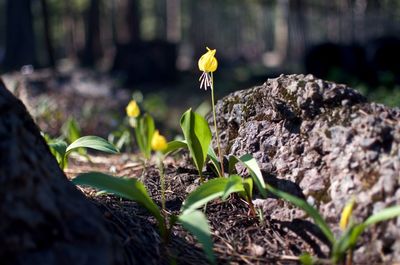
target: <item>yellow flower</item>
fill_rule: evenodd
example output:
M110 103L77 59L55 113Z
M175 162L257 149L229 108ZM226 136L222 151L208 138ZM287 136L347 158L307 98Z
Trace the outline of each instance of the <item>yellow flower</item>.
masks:
M211 50L207 47L206 47L208 51L199 58L198 65L199 69L203 72L200 78L199 77L200 84L200 88L204 87L205 91L209 87L213 88L213 80L209 73L215 72L218 66L218 62L216 58L214 57L216 52L216 49Z
M151 146L154 151L162 151L166 149L167 147L167 142L165 137L161 135L160 134L158 130L156 130L153 135L151 143Z
M126 108L126 112L129 117L137 118L140 114L140 110L135 100L131 100L127 106Z
M207 47L206 47L208 51L200 57L199 61L198 62L198 66L200 70L200 71L207 72L215 72L218 66L218 62L216 58L214 57L216 52L216 48L212 50Z
M355 200L353 197L344 207L342 212L340 221L339 226L342 230L345 230L347 227L349 223L351 217L355 202Z

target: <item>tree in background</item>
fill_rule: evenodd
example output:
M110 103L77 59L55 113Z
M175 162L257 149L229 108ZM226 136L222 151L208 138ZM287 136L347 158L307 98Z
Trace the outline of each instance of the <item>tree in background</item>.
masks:
M86 24L86 39L84 53L84 57L83 64L89 66L93 66L98 58L100 58L103 52L102 49L102 45L100 35L100 10L101 0L91 0L89 7L87 11Z
M47 51L48 63L51 68L55 68L55 62L54 53L51 35L50 31L49 12L48 6L46 0L41 0L41 5L43 21L43 28L45 40L46 49Z
M6 5L6 31L5 54L3 66L4 70L15 70L24 65L30 64L34 65L36 63L35 42L35 38L33 26L33 21L31 9L31 0L7 0Z

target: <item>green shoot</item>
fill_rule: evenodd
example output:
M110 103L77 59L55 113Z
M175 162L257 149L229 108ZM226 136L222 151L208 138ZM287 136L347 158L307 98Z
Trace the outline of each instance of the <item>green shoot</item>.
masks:
M238 162L245 166L248 170L259 191L263 197L266 197L266 185L264 181L262 173L258 165L256 160L253 158L251 154L246 154L240 157L239 157L231 155L229 158L229 174L233 174L231 173L235 170L235 166Z
M266 189L273 194L293 204L306 212L313 220L331 244L331 263L336 264L343 262L347 254L348 255L347 264L352 264L352 252L355 247L360 236L365 230L365 229L374 224L400 216L400 206L395 206L387 208L371 216L361 223L357 224L350 224L338 239L335 238L330 228L317 210L302 199L267 185ZM303 254L300 258L301 264L313 264L317 261L308 254Z
M193 234L202 245L205 253L211 264L216 264L216 262L213 250L213 243L211 237L211 232L209 227L208 222L204 214L200 211L196 210L191 212L183 213L178 216L178 222L188 231Z
M63 125L61 129L63 137L65 138L68 143L71 143L75 141L81 137L81 130L78 123L77 122L74 118L70 117Z
M61 168L64 169L67 165L67 161L68 155L72 152L81 148L88 148L108 153L112 153L114 154L119 152L117 148L111 144L106 140L100 137L96 136L85 136L78 139L72 143L67 147L67 143L61 140L49 141L48 144L53 154L56 158Z
M176 221L182 225L187 230L195 236L202 245L207 257L211 264L216 264L210 230L206 218L202 212L194 210L182 212L178 217L171 216L168 223L166 218L151 198L143 184L138 180L112 176L105 174L96 172L82 173L72 180L75 185L87 185L116 195L136 202L145 208L150 214L156 218L161 236L166 244L169 239L172 227Z
M139 148L142 154L145 158L147 160L150 158L151 154L151 142L155 129L155 125L154 120L151 115L150 115L146 113L138 118L135 130L135 137Z
M207 153L211 142L212 135L209 127L207 122L201 115L197 114L190 109L182 115L181 122L181 127L189 150L192 158L197 169L202 182L203 180L202 170L207 157Z
M242 197L248 202L251 202L251 194L249 193L252 189L252 179L247 179L243 180L239 175L232 175L227 178L218 178L212 179L204 183L191 193L188 196L184 202L181 209L183 213L194 211L202 207L214 199L220 198L225 201L231 193L238 193ZM251 208L253 213L254 208ZM256 214L254 210L254 215Z

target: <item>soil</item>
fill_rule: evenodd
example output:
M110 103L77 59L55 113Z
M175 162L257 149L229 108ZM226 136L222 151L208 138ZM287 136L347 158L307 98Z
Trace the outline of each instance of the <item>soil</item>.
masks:
M304 252L308 252L321 257L325 257L326 245L324 248L323 237L312 223L304 220L296 219L291 222L284 222L272 219L268 216L261 213L257 216L250 216L247 204L237 196L232 196L225 201L215 200L207 205L205 212L211 226L215 252L217 256L219 264L298 264L298 256ZM155 221L146 211L135 203L110 195L99 195L91 188L81 187L82 191L96 204L106 218L109 226L121 237L126 239L125 251L127 264L135 264L144 260L152 264L170 263L164 255L152 255L156 253L170 252L169 259L176 258L178 264L208 264L194 237L179 226L175 226L172 240L165 250L160 242ZM98 171L119 176L131 177L143 180L152 198L160 205L160 193L159 174L152 160L145 170L143 164L133 155L123 154L110 156L92 156L90 162L84 158L76 156L70 161L69 167L66 171L68 177L72 178L81 172ZM170 214L178 214L183 201L189 192L198 186L199 180L195 168L181 159L167 158L165 162L166 172L166 181L167 209ZM204 172L207 178L215 178L212 172ZM143 245L147 247L141 251L136 251ZM280 201L274 200L278 206Z

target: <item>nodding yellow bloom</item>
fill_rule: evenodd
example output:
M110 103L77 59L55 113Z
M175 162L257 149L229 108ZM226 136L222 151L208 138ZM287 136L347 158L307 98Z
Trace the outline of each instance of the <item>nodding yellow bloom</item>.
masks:
M151 143L151 146L154 151L162 151L166 149L167 147L167 142L165 137L161 135L160 134L158 130L156 130L153 135Z
M126 108L126 112L129 117L137 118L140 114L140 110L135 100L131 100L127 106Z
M212 87L212 83L213 81L209 73L215 72L218 66L218 62L216 58L215 57L216 49L211 50L207 47L206 47L208 51L199 58L198 65L199 69L203 72L199 80L201 82L200 84L200 88L204 87L206 91L208 87Z
M200 70L200 71L207 72L212 72L216 71L218 64L217 59L214 57L216 52L216 48L212 50L207 47L206 47L208 51L204 54L201 57L198 62L198 66Z
M355 200L353 197L344 207L342 212L340 221L339 226L342 230L345 230L347 227L349 223L351 217L355 202Z

